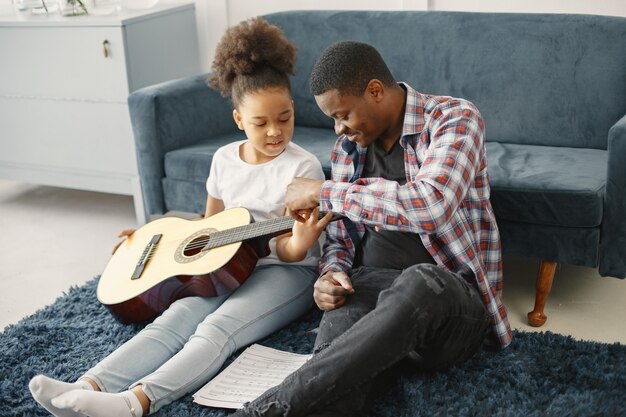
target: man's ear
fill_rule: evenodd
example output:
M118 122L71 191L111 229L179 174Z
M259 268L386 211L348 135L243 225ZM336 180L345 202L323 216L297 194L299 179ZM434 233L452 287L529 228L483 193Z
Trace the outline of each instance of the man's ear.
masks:
M365 95L376 102L382 101L384 94L384 85L380 80L376 79L371 79L368 84L365 91Z
M241 115L240 115L236 109L234 109L233 112L233 118L235 122L240 130L244 130L242 119Z

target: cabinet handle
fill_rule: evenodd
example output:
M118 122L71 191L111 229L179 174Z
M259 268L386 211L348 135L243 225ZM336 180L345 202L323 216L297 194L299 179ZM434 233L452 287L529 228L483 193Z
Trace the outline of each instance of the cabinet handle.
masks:
M109 42L108 40L104 40L103 43L103 53L105 58L108 58L109 54Z

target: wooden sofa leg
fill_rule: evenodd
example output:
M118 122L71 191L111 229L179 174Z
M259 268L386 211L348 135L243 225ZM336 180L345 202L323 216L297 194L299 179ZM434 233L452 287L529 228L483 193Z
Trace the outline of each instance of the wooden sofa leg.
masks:
M528 313L528 323L534 327L540 327L546 322L547 318L544 313L544 309L549 293L550 293L557 264L556 262L552 262L542 261L540 265L536 283L536 293L534 310Z

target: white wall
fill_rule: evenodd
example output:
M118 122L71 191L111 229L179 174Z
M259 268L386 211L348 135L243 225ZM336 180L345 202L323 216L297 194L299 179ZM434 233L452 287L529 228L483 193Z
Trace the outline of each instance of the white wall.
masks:
M434 10L490 12L557 13L573 13L621 16L626 17L626 0L528 0L522 1L482 0L320 0L196 0L200 55L203 71L209 72L216 45L226 28L248 18L269 13L288 10L322 9L347 10Z

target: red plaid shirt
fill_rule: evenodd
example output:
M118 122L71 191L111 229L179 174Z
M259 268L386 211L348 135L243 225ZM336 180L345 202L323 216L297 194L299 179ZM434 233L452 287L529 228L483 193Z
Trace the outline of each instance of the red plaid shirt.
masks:
M511 342L512 334L505 309L501 301L502 281L501 251L499 234L489 198L490 194L486 162L483 119L476 107L470 102L460 99L422 94L403 84L407 91L403 131L400 143L403 148L407 183L401 187L397 182L376 178L360 178L368 150L351 141L344 135L338 138L331 157L333 180L324 182L320 197L321 210L339 213L351 220L356 228L351 233L342 221L329 223L320 269L322 274L329 270L350 272L356 250L349 234L363 236L365 225L379 225L388 230L418 233L427 249L438 265L461 275L477 287L491 317L492 329L500 347L504 348Z

